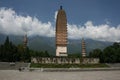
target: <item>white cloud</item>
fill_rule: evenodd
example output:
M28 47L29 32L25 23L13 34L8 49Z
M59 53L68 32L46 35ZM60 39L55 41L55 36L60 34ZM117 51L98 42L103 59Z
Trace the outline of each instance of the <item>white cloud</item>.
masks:
M120 41L120 25L116 27L112 27L107 24L97 25L98 26L94 25L93 25L92 21L89 21L85 23L84 26L77 25L79 26L75 25L72 25L68 24L68 30L69 38L75 39L84 38L88 38L101 41L112 41L112 42L116 41Z
M4 8L0 8L0 33L4 34L19 35L24 35L27 31L27 33L29 36L40 35L38 36L54 37L55 35L55 30L52 24L50 23L53 23L49 21L46 23L44 23L35 17L27 16L18 15L15 11L10 8L8 9ZM110 26L110 25L106 23L106 24L97 25L93 25L92 21L87 21L83 26L79 25L72 24L72 25L68 23L68 37L72 39L88 38L96 40L105 41L120 41L120 25L116 26L118 27L112 26ZM55 13L54 19L56 20L57 10Z
M54 20L56 22L58 11L55 11Z
M55 33L53 26L52 28L51 22L43 23L35 17L31 18L33 17L27 16L17 15L17 13L13 10L9 8L9 9L4 8L0 8L0 33L4 34L19 35L23 35L27 32L28 35L31 36L38 35L42 36L53 37L54 35L54 31Z

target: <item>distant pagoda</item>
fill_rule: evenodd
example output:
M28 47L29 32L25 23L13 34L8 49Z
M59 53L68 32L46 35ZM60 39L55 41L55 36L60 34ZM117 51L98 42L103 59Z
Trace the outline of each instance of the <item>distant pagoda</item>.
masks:
M82 39L82 57L86 57L86 45L84 39Z
M63 7L61 5L60 8L58 11L56 22L56 56L67 56L67 20L65 11L61 8Z
M27 34L25 34L24 37L23 42L23 46L25 50L27 47L28 39L27 38Z

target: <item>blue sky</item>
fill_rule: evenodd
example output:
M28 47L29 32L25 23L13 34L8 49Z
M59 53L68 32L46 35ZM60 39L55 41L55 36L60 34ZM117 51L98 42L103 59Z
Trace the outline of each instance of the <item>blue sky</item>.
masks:
M0 3L1 13L2 15L2 10L7 13L6 11L10 12L12 16L14 16L14 18L18 20L14 15L18 16L22 24L18 25L18 26L22 27L23 31L21 30L20 34L25 31L27 31L29 35L40 35L45 36L47 35L49 37L56 35L54 34L55 22L55 12L59 9L60 5L62 5L64 10L66 11L68 24L68 32L69 38L78 39L83 37L88 38L104 41L115 41L120 41L119 35L117 35L120 31L119 32L120 20L120 0L0 0ZM38 26L38 31L39 29L39 28L42 29L42 27L40 28L40 26L46 26L44 28L51 29L51 31L41 32L37 32L33 31L33 26L29 28L28 25L25 20L27 19L31 20L31 23L36 23L36 26ZM4 15L5 16L1 15L1 16L5 18L2 19L1 17L1 23L0 27L1 29L0 33L1 33L8 34L15 34L11 32L15 32L16 30L10 32L10 30L12 29L8 29L5 33L4 28L12 28L12 26L14 25L10 25L11 23L5 23L8 24L11 26L5 25L3 27L3 21L6 21L6 19L5 15L8 16L8 15L4 14ZM91 27L90 29L94 30L94 33L90 33L90 31L88 31L89 27L90 25ZM100 31L103 29L107 30L108 28L109 30L107 34L106 31ZM104 36L101 35L102 32L105 32L106 35ZM16 34L14 35L19 35L19 33L14 33ZM112 37L115 37L115 39L113 40ZM83 30L84 30L82 34L82 32L79 32ZM98 33L95 36L94 34ZM91 34L92 35L87 35L87 34ZM21 19L21 17L23 18L25 19ZM90 37L93 35L94 37ZM78 32L79 34L75 33ZM2 8L5 7L5 9ZM36 22L37 20L39 21L37 22ZM13 23L15 23L14 20ZM13 11L14 13L11 12ZM11 18L10 16L9 18ZM24 21L24 25L23 23ZM21 26L19 25L23 25ZM8 20L8 17L7 18ZM79 31L76 31L77 30ZM79 37L80 36L82 37Z
M106 20L110 22L112 26L113 25L117 25L120 24L120 16L119 18L120 12L120 0L0 0L0 7L2 7L13 8L17 13L22 14L26 14L32 16L36 16L40 19L45 22L48 21L52 21L54 16L54 12L59 9L59 6L62 5L65 10L67 14L68 22L74 24L82 24L89 20L93 21L95 25L96 24L101 24L106 22Z

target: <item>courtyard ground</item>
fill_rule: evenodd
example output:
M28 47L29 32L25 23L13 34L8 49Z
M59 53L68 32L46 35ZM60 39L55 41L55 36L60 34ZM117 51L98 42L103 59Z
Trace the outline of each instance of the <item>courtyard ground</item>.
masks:
M118 71L90 71L74 72L42 72L38 71L37 73L37 71L31 72L28 71L27 73L27 71L23 72L21 72L17 70L0 70L0 80L120 80L120 70Z

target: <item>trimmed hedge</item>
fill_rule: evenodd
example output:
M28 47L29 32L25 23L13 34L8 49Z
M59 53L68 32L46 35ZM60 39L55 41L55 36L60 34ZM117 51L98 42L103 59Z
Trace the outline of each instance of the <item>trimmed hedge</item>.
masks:
M104 64L45 64L35 63L31 63L30 67L37 68L96 68L109 67L108 65Z

